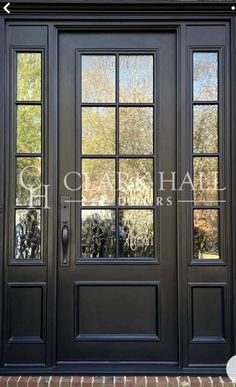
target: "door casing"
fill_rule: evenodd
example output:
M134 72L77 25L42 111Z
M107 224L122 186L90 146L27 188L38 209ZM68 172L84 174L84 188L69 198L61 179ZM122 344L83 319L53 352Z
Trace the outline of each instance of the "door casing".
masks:
M8 149L9 143L8 134L3 130L9 126L9 90L7 86L9 81L9 56L8 46L10 30L16 26L21 27L25 25L37 26L42 24L48 27L48 44L46 50L48 63L45 74L49 85L53 85L54 91L48 91L48 109L47 113L49 130L48 135L49 140L46 150L49 160L48 178L52 183L56 181L55 169L57 153L57 101L56 97L57 81L55 69L57 65L57 35L60 30L65 30L89 28L104 28L108 31L133 28L141 30L145 29L175 31L177 35L177 46L178 64L177 68L178 98L177 130L181 133L182 142L178 144L179 181L188 161L188 155L183 154L183 148L187 139L187 125L185 121L188 102L185 97L186 81L185 77L186 55L186 44L184 37L188 25L224 25L228 36L234 37L232 27L236 20L225 14L225 8L216 15L209 17L204 15L200 17L192 14L194 6L189 10L188 21L182 21L186 17L171 15L171 22L156 13L146 25L146 17L134 14L135 25L131 23L129 14L124 10L121 26L119 15L112 14L105 23L98 15L90 15L90 21L83 26L84 21L83 16L75 15L65 17L58 23L54 15L48 15L49 22L42 17L31 14L24 17L22 22L20 16L15 16L13 21L9 18L0 17L0 23L2 42L2 54L6 48L5 63L2 55L2 62L5 66L6 71L0 78L1 83L5 85L5 91L1 88L1 100L5 105L5 114L1 114L2 138L5 138L5 153L1 152L2 162L1 179L4 183L0 192L4 210L1 214L1 236L3 234L6 210L9 204L4 186L10 180L6 173L9 160ZM47 350L45 354L45 364L39 364L28 367L23 364L18 364L14 366L5 364L4 358L5 354L3 350L2 366L0 370L2 374L6 373L72 373L110 373L156 373L163 374L167 372L172 374L181 373L189 374L194 373L217 374L226 372L224 366L215 366L197 367L188 363L187 335L188 325L185 320L187 295L186 290L187 280L182 257L186 259L185 242L185 229L182 223L182 218L186 215L185 211L179 208L177 213L179 234L178 261L179 268L178 272L179 322L179 368L172 368L158 367L154 364L87 364L59 366L55 367L56 294L56 263L53 259L56 255L56 246L54 242L53 233L57 233L56 226L57 222L56 215L57 199L56 184L50 195L50 201L54 208L54 214L47 225L52 232L48 240L47 271L48 286L47 295L47 320L45 324L47 331ZM233 326L233 306L235 302L233 295L233 270L234 266L232 261L233 253L235 246L231 243L230 234L226 238L229 244L229 260L227 270L230 284L227 303L227 308L232 307L227 322L232 334ZM234 47L228 44L225 48L228 57L227 66L231 64L235 65L235 52ZM14 279L14 266L9 273L7 256L2 264L1 276L7 272ZM3 286L3 309L6 315L6 287ZM232 153L233 159L236 162L235 146L231 148L227 143L228 154ZM0 251L6 247L7 238L1 238ZM231 334L230 353L233 354L233 336ZM232 132L232 144L236 144L236 133ZM235 118L232 114L231 125L227 123L229 133ZM229 95L231 99L231 107L235 96L233 90ZM235 231L235 215L232 222L233 227L228 229ZM230 92L230 79L228 75L226 81ZM235 178L231 189L235 189ZM105 10L105 6L100 8L101 13ZM234 76L234 67L232 67L232 76ZM231 177L230 168L227 177ZM231 193L229 193L229 202L231 202ZM150 10L147 4L145 11ZM230 118L229 105L227 112ZM228 159L231 166L232 159ZM26 273L24 278L29 279ZM229 218L228 224L232 224Z

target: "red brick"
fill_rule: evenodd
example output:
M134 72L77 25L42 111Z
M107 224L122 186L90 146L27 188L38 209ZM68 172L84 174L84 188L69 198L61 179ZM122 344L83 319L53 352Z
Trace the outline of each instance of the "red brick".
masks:
M103 385L103 376L95 376L94 379L94 386L98 387L102 387Z
M115 387L124 387L124 376L115 376Z
M212 385L211 381L209 377L205 376L206 377L201 377L202 385L202 387L208 387L212 386Z
M135 377L133 376L126 376L126 387L134 387L135 385Z
M137 376L136 379L136 386L139 387L145 387L145 377L143 376ZM131 387L130 385L127 387Z
M168 376L168 387L177 387L178 385L178 381L177 377L172 376Z
M114 381L114 377L112 376L106 376L105 379L105 384L103 384L107 387L107 386L109 387L113 387Z
M81 387L82 377L80 376L73 376L72 379L72 387Z
M8 376L9 381L8 379L8 387L15 387L17 384L17 382L19 378L19 376L12 376L11 375L10 380Z
M191 385L190 383L191 387L200 387L201 385L201 383L199 377L193 376L191 376L190 379Z
M62 376L61 378L61 382L60 387L70 387L71 385L71 376Z
M222 386L226 387L230 387L234 386L234 385L230 378L226 377L227 376L222 376L221 379L223 380L224 384Z
M213 382L213 386L216 387L222 387L222 385L221 381L219 377L211 377L211 378Z
M28 382L30 377L28 376L21 376L19 380L18 379L17 387L26 387L28 386Z
M186 376L180 376L179 379L179 386L182 387L186 387L190 386L190 379Z
M86 386L92 386L93 381L93 377L91 376L84 376L82 381L82 385L83 387Z
M168 384L167 377L165 376L162 376L158 377L158 386L163 387L167 386Z
M0 379L0 387L6 387L7 386L7 382L10 377L8 376L2 376Z
M51 379L50 383L50 387L59 387L61 377L59 376L52 376Z
M157 378L154 376L148 376L147 379L147 387L156 387L157 385Z
M50 376L40 376L38 380L38 386L41 387L48 387L48 384L50 383L48 383L50 379Z
M34 376L30 376L29 380L28 387L37 387L38 379L38 377Z

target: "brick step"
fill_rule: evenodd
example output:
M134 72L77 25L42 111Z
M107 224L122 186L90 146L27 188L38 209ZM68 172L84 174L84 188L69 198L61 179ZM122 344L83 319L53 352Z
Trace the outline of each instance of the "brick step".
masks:
M230 379L224 376L215 377L207 376L199 377L185 376L176 376L178 377L170 376L96 376L92 377L88 376L2 376L0 379L0 387L76 387L102 387L106 386L111 387L154 387L158 386L163 387L231 387L236 385L230 381Z

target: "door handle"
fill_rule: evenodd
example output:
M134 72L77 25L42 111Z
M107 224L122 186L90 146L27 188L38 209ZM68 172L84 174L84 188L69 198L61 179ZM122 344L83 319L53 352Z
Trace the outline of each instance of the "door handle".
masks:
M71 198L67 196L62 196L61 199L61 207L60 232L59 236L61 239L61 243L60 252L61 250L60 259L60 265L63 266L69 266L70 256L70 249L71 229L70 208L70 200Z
M67 224L65 224L62 228L61 236L62 240L63 259L63 264L67 264L68 263L67 258L68 254L69 238L70 237L69 228Z

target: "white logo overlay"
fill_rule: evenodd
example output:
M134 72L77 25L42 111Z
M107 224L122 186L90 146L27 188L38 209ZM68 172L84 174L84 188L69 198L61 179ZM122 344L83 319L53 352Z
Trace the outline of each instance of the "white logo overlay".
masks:
M234 384L235 382L236 384L236 355L232 357L231 357L228 362L226 366L226 371L228 376Z

